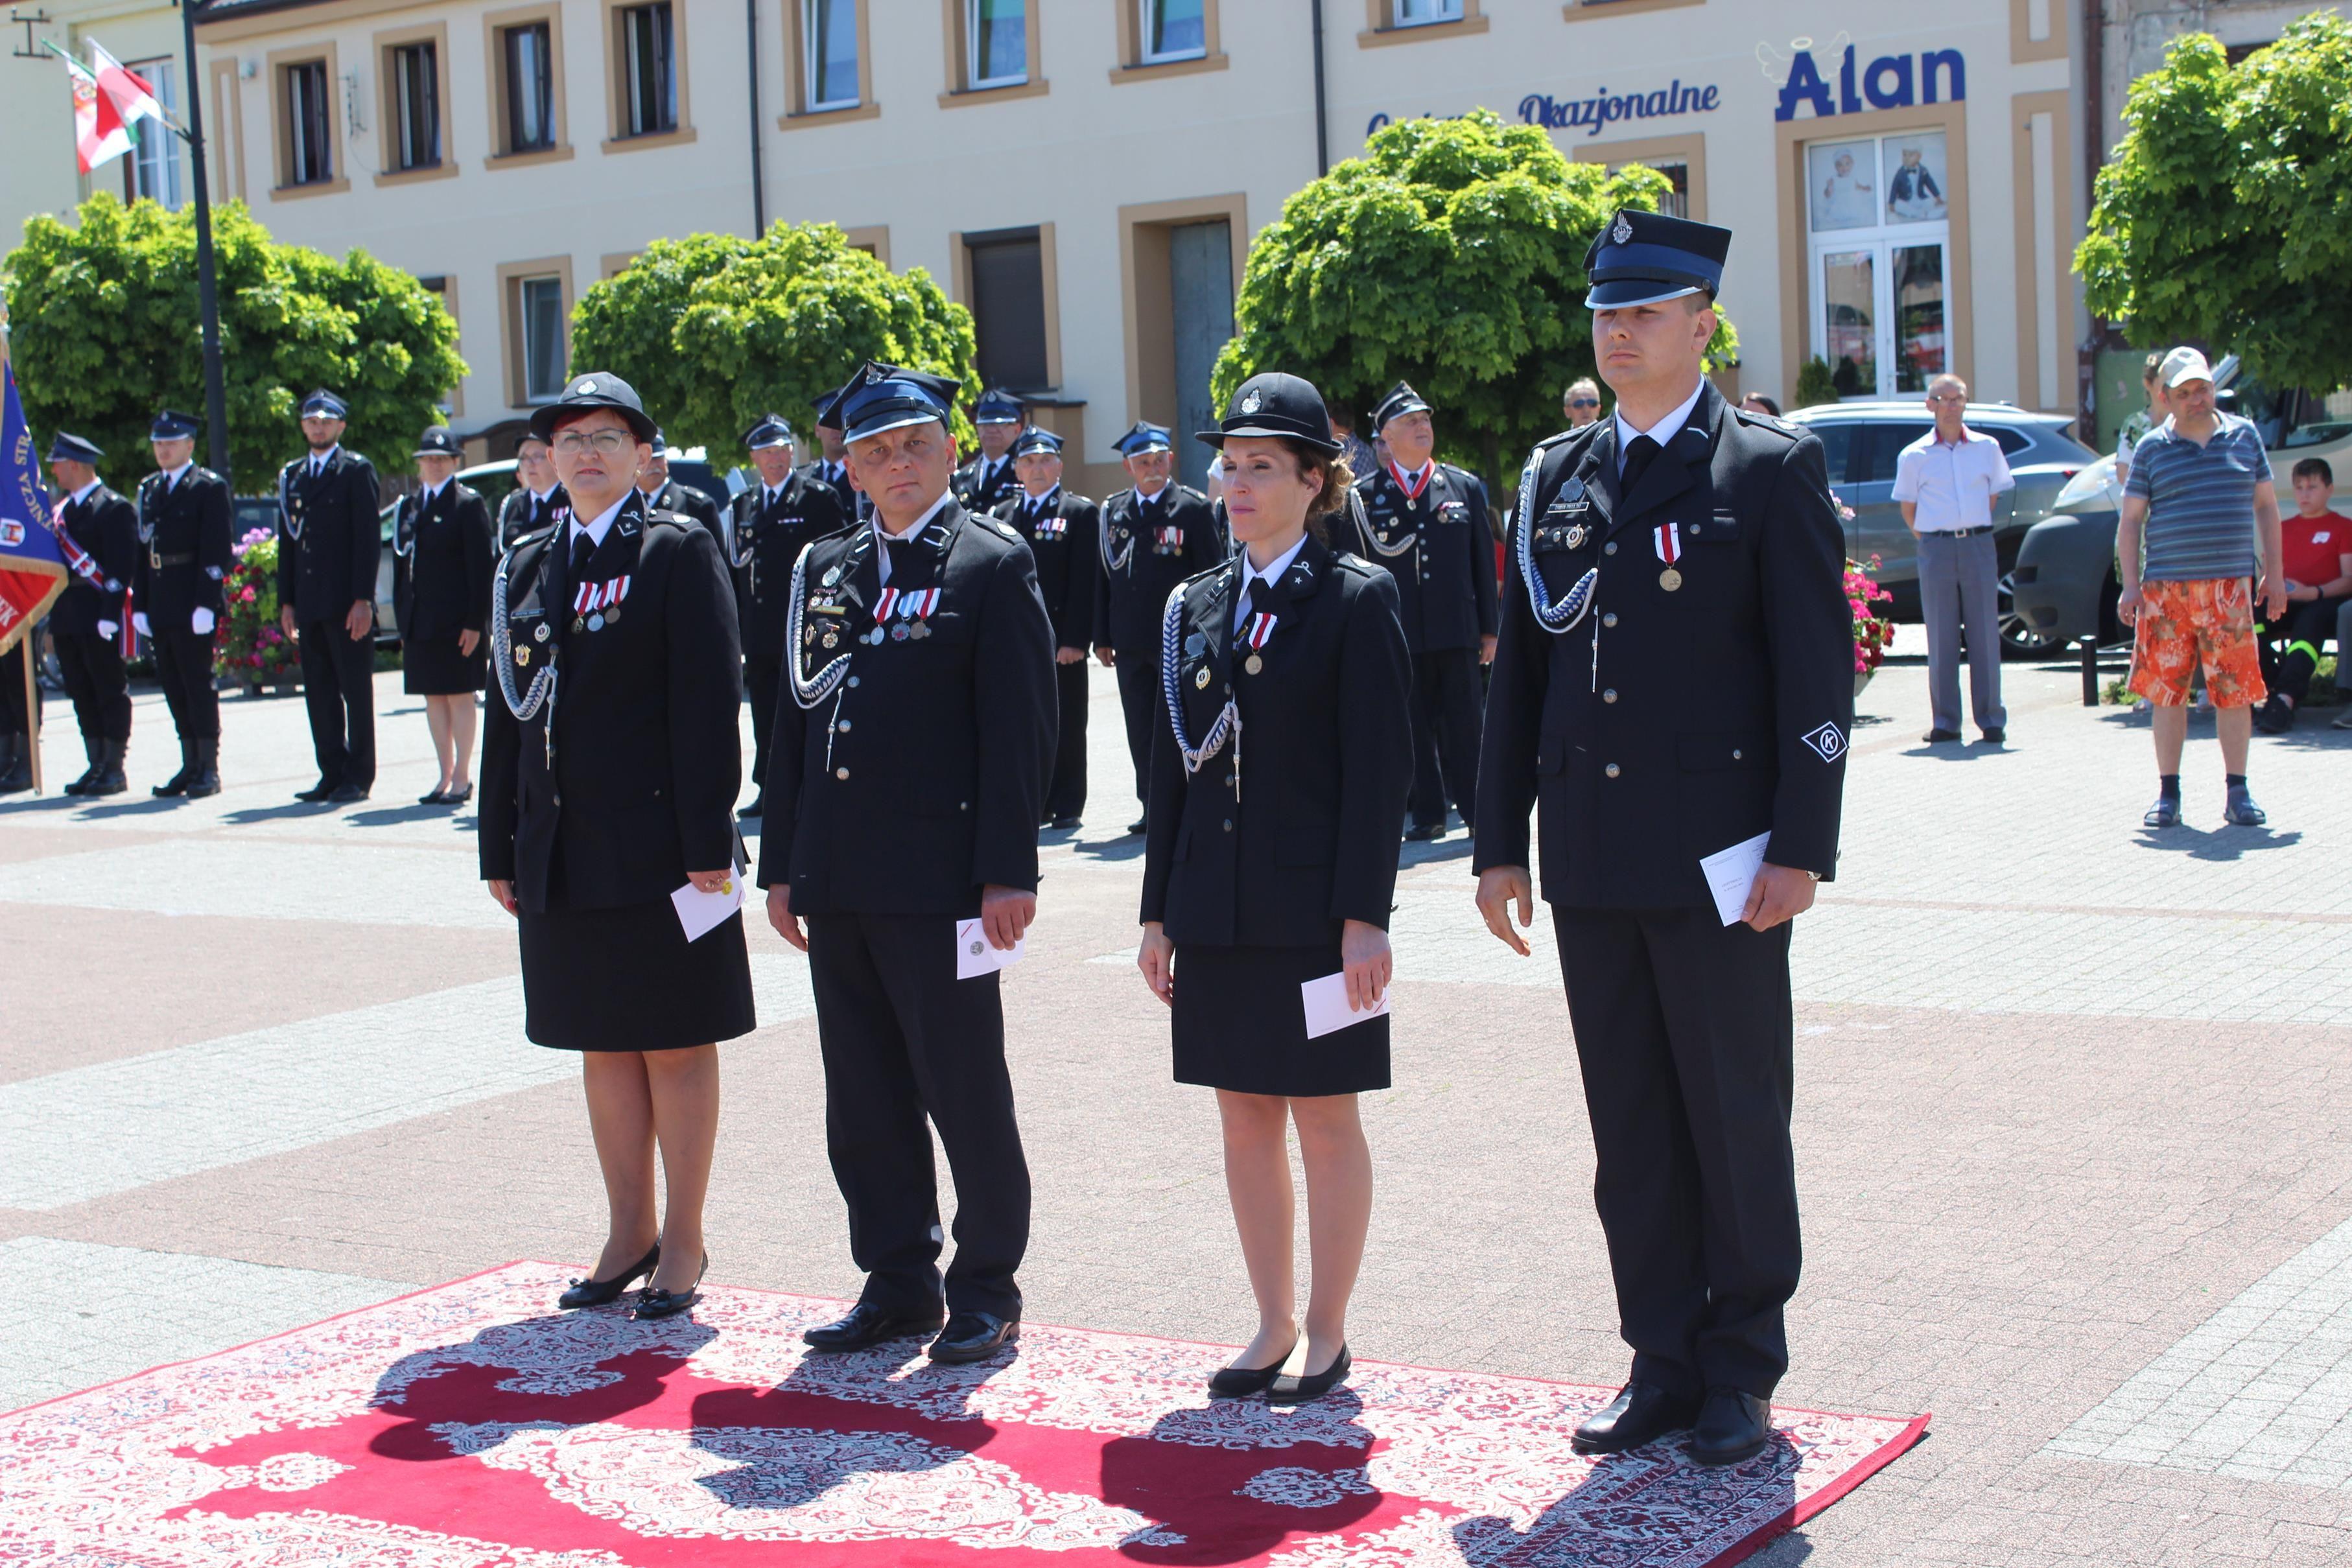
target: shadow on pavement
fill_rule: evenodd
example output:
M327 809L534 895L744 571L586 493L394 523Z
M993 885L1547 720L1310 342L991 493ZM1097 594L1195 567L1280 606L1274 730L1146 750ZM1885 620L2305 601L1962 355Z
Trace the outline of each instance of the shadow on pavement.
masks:
M2168 829L2140 828L2138 841L2142 847L2180 854L2193 860L2220 862L2237 862L2249 852L2294 847L2304 838L2300 831L2281 832L2267 827L2256 829L2231 826L2210 831L2184 826Z
M296 801L278 806L244 809L224 814L223 822L235 825L291 818L322 817L331 815L335 809L325 802L303 802Z
M351 825L362 827L384 826L454 817L451 809L446 805L420 803L407 806L381 808L350 813L346 820Z

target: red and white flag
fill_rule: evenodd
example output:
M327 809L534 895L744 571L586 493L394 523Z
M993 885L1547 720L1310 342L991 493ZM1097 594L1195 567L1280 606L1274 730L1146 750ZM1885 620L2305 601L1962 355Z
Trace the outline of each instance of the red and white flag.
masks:
M58 54L68 72L74 111L79 170L85 174L131 150L135 142L112 99L100 89L96 75L68 56Z
M150 83L112 57L93 38L86 40L98 89L114 108L121 122L128 128L142 118L151 119L169 129L169 117Z

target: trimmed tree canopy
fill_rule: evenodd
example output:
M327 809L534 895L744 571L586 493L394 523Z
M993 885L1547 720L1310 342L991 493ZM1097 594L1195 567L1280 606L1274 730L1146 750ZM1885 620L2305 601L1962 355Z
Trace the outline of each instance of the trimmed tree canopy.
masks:
M2128 131L2098 177L2088 235L2074 258L2094 309L2127 323L2133 340L2154 345L2190 340L2239 353L2254 373L2270 384L2328 390L2352 382L2352 24L2323 11L2296 21L2277 42L2232 67L2217 39L2199 33L2176 40L2163 67L2133 84L2125 110Z
M620 274L588 289L575 310L571 354L575 368L611 371L632 383L672 444L708 446L714 454L740 450L741 433L768 412L782 413L804 433L810 428L814 400L841 384L868 358L953 377L976 397L975 341L970 312L948 299L922 268L897 275L829 223L778 224L757 240L710 233L654 241ZM971 428L959 410L958 434L969 439Z
M231 465L239 491L257 494L304 445L298 415L300 399L317 386L338 392L352 409L344 443L389 471L405 471L420 431L439 420L436 404L467 371L455 349L458 329L439 299L409 275L355 250L342 260L274 241L240 203L226 203L213 211ZM27 221L25 242L0 265L12 325L13 353L27 417L42 442L60 427L88 437L106 451L105 477L124 491L152 466L147 434L156 409L170 405L202 418L205 412L193 208L170 213L144 199L127 206L104 192L84 203L74 227L45 215ZM197 460L208 462L206 439L198 437Z
M1621 205L1654 211L1669 186L1663 174L1634 165L1615 172L1566 159L1541 128L1507 124L1483 109L1459 120L1397 121L1374 134L1365 152L1298 191L1253 245L1235 308L1237 331L1214 371L1213 392L1220 409L1244 380L1261 371L1286 370L1312 380L1336 405L1362 415L1396 380L1407 380L1434 405L1442 451L1490 476L1560 426L1559 396L1570 381L1595 373L1584 259L1590 244ZM1737 335L1727 319L1709 350L1716 364L1736 357Z

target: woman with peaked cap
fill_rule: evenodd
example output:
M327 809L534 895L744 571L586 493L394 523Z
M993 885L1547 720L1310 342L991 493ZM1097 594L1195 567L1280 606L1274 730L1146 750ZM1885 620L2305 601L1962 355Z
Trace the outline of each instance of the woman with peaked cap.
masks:
M732 591L712 533L686 517L648 511L634 482L655 431L633 389L614 375L574 375L559 400L534 412L531 427L549 443L573 510L561 527L525 538L505 556L492 588L489 656L499 687L489 705L479 813L481 872L494 898L518 918L528 1037L538 1044L582 1052L589 1117L608 1198L609 1233L596 1267L560 1299L563 1308L604 1305L645 1278L634 1316L665 1318L691 1307L706 1263L701 1223L719 1112L718 1042L756 1027L740 909L689 939L674 893L741 898L733 807L740 779L741 662ZM656 1225L654 1158L660 1153L668 1206Z
M475 694L483 689L486 663L484 634L488 621L494 542L491 520L483 497L453 478L464 457L452 431L436 425L424 433L415 455L422 488L401 501L394 523L394 603L402 643L404 692L423 697L440 773L436 786L418 801L427 805L460 805L474 794L470 775L476 725Z
M1171 1007L1175 1079L1217 1090L1230 1196L1260 1321L1241 1358L1212 1378L1212 1394L1294 1403L1320 1396L1349 1375L1345 1316L1369 1227L1372 1174L1355 1096L1390 1085L1389 1019L1382 1011L1310 1036L1304 986L1341 990L1343 1013L1370 1014L1384 998L1392 967L1387 934L1399 854L1398 828L1412 774L1409 664L1395 583L1385 570L1325 542L1325 520L1345 505L1351 479L1319 394L1301 378L1273 371L1240 387L1220 427L1199 437L1218 448L1235 557L1183 582L1165 606L1160 662L1162 707L1151 758L1139 966L1154 993ZM1312 1279L1303 1338L1294 1325L1293 1213L1286 1127L1297 1124L1307 1186ZM1299 1373L1282 1371L1303 1343Z

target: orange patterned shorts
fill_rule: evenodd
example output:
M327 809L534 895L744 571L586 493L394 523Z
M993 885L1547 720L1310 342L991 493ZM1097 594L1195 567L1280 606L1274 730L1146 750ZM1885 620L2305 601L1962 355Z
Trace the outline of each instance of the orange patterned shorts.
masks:
M2263 702L2268 694L2261 674L2250 581L2244 578L2150 582L2143 585L2146 604L2137 619L2129 688L2158 706L2181 706L2189 701L2194 674L2201 658L2208 691L2216 708L2246 707Z

